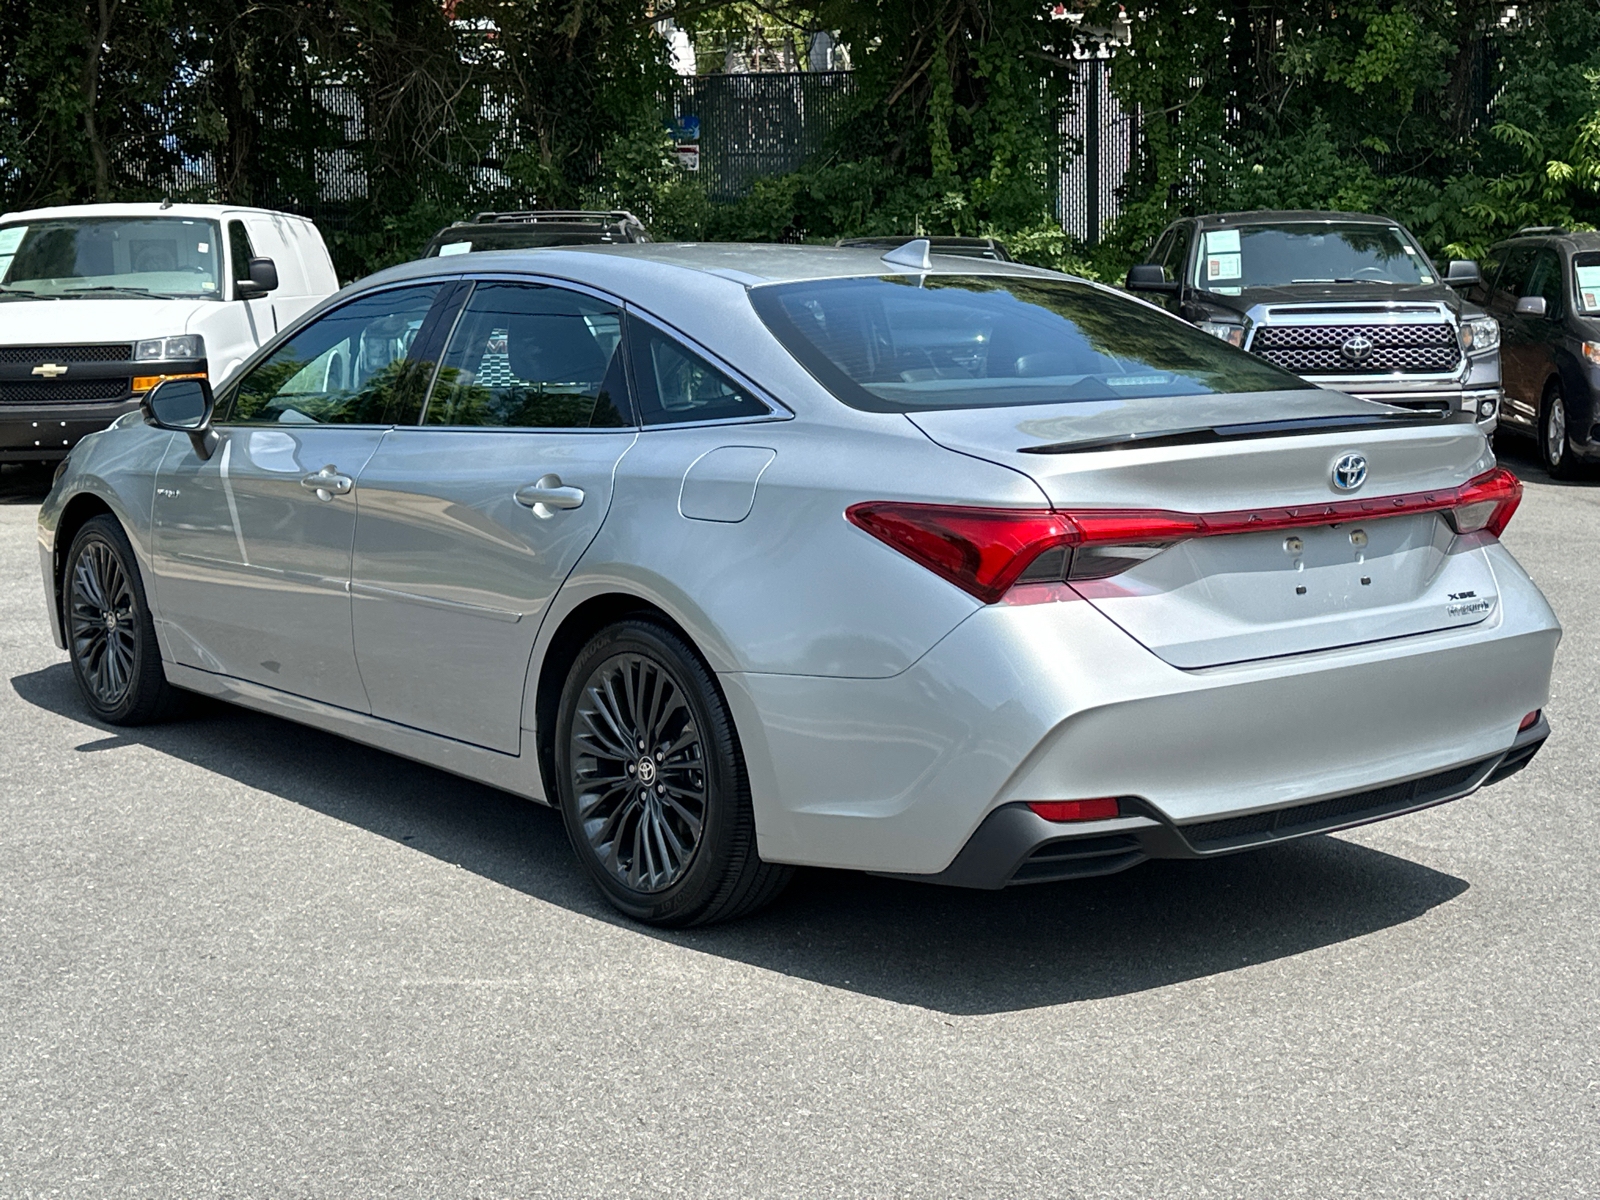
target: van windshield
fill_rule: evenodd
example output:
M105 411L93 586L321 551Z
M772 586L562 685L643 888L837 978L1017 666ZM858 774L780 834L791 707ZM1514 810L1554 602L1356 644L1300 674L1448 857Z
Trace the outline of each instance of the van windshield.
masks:
M88 296L99 298L222 298L220 231L215 221L174 217L60 218L0 225L0 286L6 293L61 298Z
M1301 389L1311 386L1296 376L1146 304L1090 284L1063 279L1001 275L957 276L931 275L833 279L756 287L749 294L764 323L813 376L846 404L869 411L893 412Z

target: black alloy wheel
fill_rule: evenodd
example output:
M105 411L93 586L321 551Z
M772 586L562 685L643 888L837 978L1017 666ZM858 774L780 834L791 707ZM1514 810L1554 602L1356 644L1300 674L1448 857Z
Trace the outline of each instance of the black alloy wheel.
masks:
M1568 414L1563 393L1559 381L1552 380L1546 388L1540 407L1537 438L1542 462L1549 474L1555 479L1571 479L1576 473L1576 462L1568 437Z
M746 914L774 898L790 878L791 868L762 862L757 854L748 781L732 722L715 679L690 646L674 631L648 620L627 620L602 630L577 657L564 687L557 729L557 763L560 804L569 836L587 871L612 903L629 916L652 924L679 926L702 924Z
M154 628L132 548L116 519L103 514L85 523L71 543L62 580L64 629L73 671L83 697L96 718L115 725L141 725L170 714L177 695L164 678Z

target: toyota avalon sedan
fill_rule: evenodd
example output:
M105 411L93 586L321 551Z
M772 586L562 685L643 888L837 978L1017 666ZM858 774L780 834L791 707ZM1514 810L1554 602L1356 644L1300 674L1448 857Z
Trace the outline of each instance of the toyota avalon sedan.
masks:
M1016 264L939 256L917 241L896 249L656 244L506 252L412 262L349 287L274 338L214 395L202 379L162 383L136 412L76 447L40 512L40 547L50 618L92 715L115 725L168 716L178 692L198 692L318 727L558 807L580 861L613 904L640 921L683 926L746 914L777 894L797 864L858 869L980 889L1086 877L1156 858L1204 858L1388 817L1464 796L1526 764L1549 733L1542 715L1560 627L1535 585L1498 540L1521 497L1477 428L1316 388L1137 299L1089 282Z

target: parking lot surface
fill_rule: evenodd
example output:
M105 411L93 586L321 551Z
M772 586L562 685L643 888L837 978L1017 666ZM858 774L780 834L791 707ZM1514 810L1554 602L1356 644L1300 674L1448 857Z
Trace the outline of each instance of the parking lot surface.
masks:
M1514 779L1459 802L1371 827L1206 863L1151 863L1099 881L971 894L838 872L807 871L773 908L739 924L672 934L627 925L582 878L554 812L298 725L207 701L178 723L124 731L90 722L46 626L33 525L46 474L0 471L0 1197L178 1196L1569 1197L1600 1195L1600 822L1597 818L1600 482L1551 483L1513 443L1506 460L1529 485L1505 541L1545 590L1565 626L1542 756Z

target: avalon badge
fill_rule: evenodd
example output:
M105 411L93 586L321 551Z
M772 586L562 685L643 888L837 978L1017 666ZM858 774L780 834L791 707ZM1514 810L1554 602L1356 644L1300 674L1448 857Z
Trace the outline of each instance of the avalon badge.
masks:
M1361 487L1367 476L1367 461L1362 454L1351 452L1341 456L1334 465L1332 473L1332 482L1335 489L1342 491L1353 491Z

